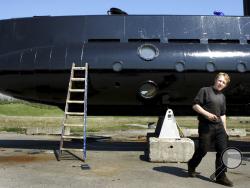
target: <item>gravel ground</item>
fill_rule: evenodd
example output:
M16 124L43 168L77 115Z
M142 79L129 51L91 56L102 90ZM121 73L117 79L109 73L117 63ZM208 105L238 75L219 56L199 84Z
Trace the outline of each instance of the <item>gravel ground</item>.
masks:
M83 162L69 154L65 154L62 161L57 161L54 151L58 148L59 141L59 137L55 136L35 136L19 134L1 133L0 136L0 188L20 188L67 187L104 188L117 187L136 188L134 187L153 188L169 187L173 188L182 187L189 188L198 187L208 188L224 187L213 182L209 178L214 169L215 152L209 152L205 157L197 170L202 173L196 178L189 178L186 171L187 167L185 163L151 163L144 160L144 151L147 145L143 137L138 133L133 132L133 134L123 132L123 134L117 134L93 135L88 141L87 161ZM249 187L250 179L250 162L246 160L250 158L250 146L249 139L242 140L234 139L231 143L244 149L245 160L241 166L236 169L228 170L228 177L232 180L237 188L244 188Z

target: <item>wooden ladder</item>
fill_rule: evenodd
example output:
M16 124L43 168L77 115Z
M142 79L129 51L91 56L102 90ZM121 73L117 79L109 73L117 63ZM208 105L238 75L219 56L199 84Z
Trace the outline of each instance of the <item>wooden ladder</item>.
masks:
M68 87L68 91L65 106L65 110L64 117L62 123L62 130L61 135L60 146L58 154L58 160L61 160L62 155L64 150L65 151L74 151L79 152L79 151L83 152L82 160L85 161L86 159L86 128L87 124L86 120L87 114L87 98L88 70L88 65L86 62L85 67L76 67L74 62L72 65L70 78ZM69 140L70 139L78 139L83 141L83 143L82 148L75 148L63 146L66 144L64 144L65 140ZM65 135L65 131L66 127L72 128L73 127L78 127L83 128L83 135L79 136L80 135ZM74 117L78 118L78 122L77 123L74 121Z

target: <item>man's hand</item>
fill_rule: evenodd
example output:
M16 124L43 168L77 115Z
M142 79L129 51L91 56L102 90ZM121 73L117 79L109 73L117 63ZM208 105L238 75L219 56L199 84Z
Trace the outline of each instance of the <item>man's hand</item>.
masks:
M220 117L217 116L211 113L207 113L205 116L209 121L216 122L220 120Z
M207 119L212 122L216 122L220 120L220 117L216 116L216 115L209 112L203 109L199 104L195 104L194 106L193 104L193 109L198 113L202 115Z

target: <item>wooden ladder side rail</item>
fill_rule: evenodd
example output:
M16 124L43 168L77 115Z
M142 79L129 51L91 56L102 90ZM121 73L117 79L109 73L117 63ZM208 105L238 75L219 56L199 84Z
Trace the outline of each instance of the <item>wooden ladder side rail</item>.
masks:
M75 67L75 63L72 63L72 66L69 80L68 89L66 101L65 106L64 117L62 121L62 130L61 135L60 146L58 156L59 161L60 159L62 154L63 142L64 137L63 139L63 137L65 132L65 128L64 124L65 124L67 118L67 114L65 112L69 111L68 110L68 104L67 102L70 98L70 88L72 87L72 83L71 78L74 77L74 70L73 68Z

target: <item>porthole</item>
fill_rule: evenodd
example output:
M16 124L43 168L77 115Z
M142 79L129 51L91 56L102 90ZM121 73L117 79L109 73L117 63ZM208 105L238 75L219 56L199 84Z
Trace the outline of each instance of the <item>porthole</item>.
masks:
M241 62L242 63L238 63L237 66L237 71L241 72L245 72L246 71L246 67L245 63Z
M151 61L156 58L159 54L159 50L158 49L155 45L151 44L145 44L141 45L138 49L138 54L143 60L147 61Z
M214 72L215 70L215 66L213 62L209 62L208 64L207 62L206 68L208 72Z
M181 72L183 72L185 68L184 63L185 62L177 62L175 66L176 71Z
M120 82L115 82L115 88L119 88L120 86Z
M146 83L142 84L140 88L139 89L140 96L145 99L150 99L156 96L157 92L158 89L157 84L152 81L147 81Z
M112 69L113 67L113 71L118 72L120 72L121 71L123 67L122 66L123 63L120 61L118 61L114 63Z

